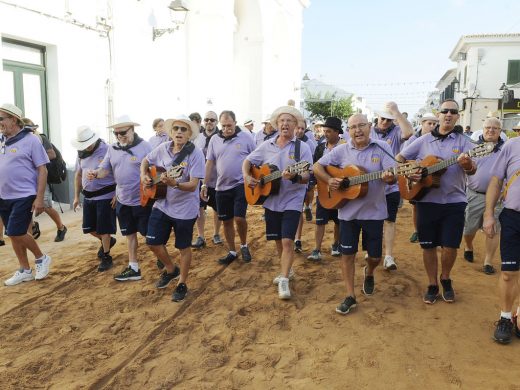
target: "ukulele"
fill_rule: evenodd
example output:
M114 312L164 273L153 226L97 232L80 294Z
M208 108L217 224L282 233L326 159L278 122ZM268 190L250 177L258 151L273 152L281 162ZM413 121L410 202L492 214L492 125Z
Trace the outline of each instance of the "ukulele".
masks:
M369 182L380 179L385 172L391 172L396 175L410 174L417 171L417 166L413 163L405 163L389 169L367 173L362 167L355 165L348 165L343 168L339 168L331 165L323 167L330 176L343 179L338 190L331 190L327 181L323 181L317 177L318 198L322 207L329 209L338 209L344 206L350 200L364 197L368 193Z
M167 171L163 168L152 166L149 167L149 173L152 179L152 184L149 186L147 186L142 183L140 185L140 204L144 207L152 203L156 200L165 198L167 191L167 185L161 181L160 177L163 172L166 172L168 178L175 179L179 178L182 174L184 169L182 166L178 165L170 168Z
M409 200L419 200L424 197L431 187L436 188L440 187L440 183L441 177L448 167L457 163L457 159L460 153L446 160L444 160L432 155L427 156L419 162L411 161L408 162L416 164L422 174L422 178L416 182L403 175L398 177L399 190L402 198ZM493 152L495 145L491 142L487 142L477 146L466 153L471 157L483 157Z
M269 195L275 195L279 193L282 174L278 167L272 164L264 164L260 166L251 165L251 176L260 181L255 188L248 187L248 183L244 182L246 201L251 205L262 205ZM301 174L307 171L310 167L310 163L306 161L301 161L287 167L286 170L292 174Z

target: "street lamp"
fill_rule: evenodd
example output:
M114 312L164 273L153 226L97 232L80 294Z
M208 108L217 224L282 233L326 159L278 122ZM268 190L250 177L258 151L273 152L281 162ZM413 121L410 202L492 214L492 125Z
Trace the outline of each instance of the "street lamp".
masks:
M185 24L187 13L189 10L185 4L183 0L173 0L168 7L170 11L172 21L175 25L175 27L167 28L157 28L153 27L152 32L152 40L155 41L159 37L167 33L172 33L179 29L180 25Z

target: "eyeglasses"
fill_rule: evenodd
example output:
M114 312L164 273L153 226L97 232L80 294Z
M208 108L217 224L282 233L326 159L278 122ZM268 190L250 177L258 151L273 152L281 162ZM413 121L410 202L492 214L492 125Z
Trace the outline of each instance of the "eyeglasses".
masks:
M453 115L457 115L459 113L458 109L443 109L439 111L441 112L439 113L446 115L448 112Z
M0 122L6 119L8 119L8 117L0 117Z
M188 128L183 126L173 126L172 129L172 131L176 131L181 130L181 132L185 132L188 131Z
M364 128L369 124L367 123L359 123L361 124L349 126L349 129L355 130L358 129L362 130Z
M206 118L205 117L204 122L209 122L213 123L216 122L216 119L212 118Z
M126 135L130 129L128 129L124 131L118 131L120 132L114 131L113 130L113 134L117 137L118 136L126 136Z
M392 119L380 117L381 122L390 121L390 122L393 121Z

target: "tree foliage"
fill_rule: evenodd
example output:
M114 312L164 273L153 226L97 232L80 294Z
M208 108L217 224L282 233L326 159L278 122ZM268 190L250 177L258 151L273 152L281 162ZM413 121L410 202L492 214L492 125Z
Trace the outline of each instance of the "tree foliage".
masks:
M322 97L320 92L315 94L309 93L305 94L304 106L305 110L310 113L310 117L314 120L323 120L327 117L331 116L335 116L343 120L345 120L353 114L352 102L352 98L338 98L335 93L326 92Z

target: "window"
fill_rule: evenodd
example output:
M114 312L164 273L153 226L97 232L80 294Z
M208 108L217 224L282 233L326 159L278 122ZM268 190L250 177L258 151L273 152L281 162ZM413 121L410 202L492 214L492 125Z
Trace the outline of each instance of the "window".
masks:
M520 60L509 60L508 62L507 85L519 83L520 81Z

